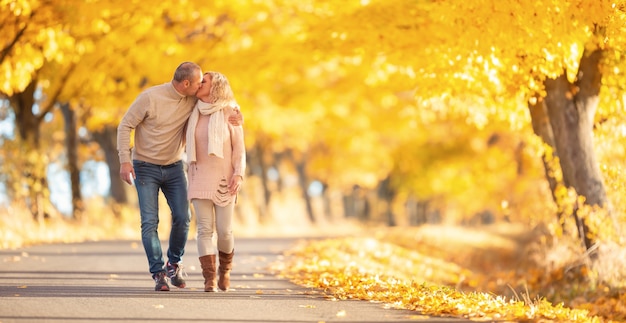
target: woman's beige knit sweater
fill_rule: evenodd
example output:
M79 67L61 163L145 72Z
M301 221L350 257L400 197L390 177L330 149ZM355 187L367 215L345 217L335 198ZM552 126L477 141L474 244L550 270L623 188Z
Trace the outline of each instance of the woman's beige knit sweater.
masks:
M228 192L228 185L233 175L244 176L246 165L246 157L244 143L243 130L242 126L234 126L228 123L228 115L233 112L230 108L226 108L224 121L227 125L225 129L223 148L224 158L220 158L213 155L208 156L208 123L211 116L200 114L196 128L187 130L191 131L195 130L194 139L195 137L196 162L190 164L188 174L189 187L188 190L188 199L211 199L216 205L225 206L235 201L236 195L230 195Z

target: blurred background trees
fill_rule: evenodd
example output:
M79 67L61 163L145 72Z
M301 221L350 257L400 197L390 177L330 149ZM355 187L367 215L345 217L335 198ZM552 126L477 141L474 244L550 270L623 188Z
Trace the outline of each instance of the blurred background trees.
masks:
M0 0L2 148L0 155L4 206L24 208L39 222L48 217L87 221L98 212L120 217L124 206L135 207L134 191L120 181L115 138L118 121L137 94L145 87L170 81L175 67L182 61L196 61L206 70L218 70L229 77L246 118L245 129L249 168L238 214L241 224L275 223L294 216L313 226L347 218L365 223L400 226L428 223L479 224L507 221L535 225L546 222L559 232L571 229L589 250L597 239L615 239L625 216L621 174L625 153L624 148L624 1L594 0L554 0L524 4L517 1L469 1L453 4L436 1L240 1L126 1L112 0L74 1ZM104 210L93 210L93 198L104 198ZM62 198L53 197L60 187L66 187Z

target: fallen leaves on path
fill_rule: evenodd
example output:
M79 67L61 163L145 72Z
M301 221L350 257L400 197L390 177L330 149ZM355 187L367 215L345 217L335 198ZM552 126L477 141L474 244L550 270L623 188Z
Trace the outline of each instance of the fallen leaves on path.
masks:
M516 297L508 297L486 292L465 292L455 288L461 285L465 288L484 284L486 279L483 275L449 260L452 255L434 256L417 251L421 247L409 248L372 238L351 237L322 240L306 241L291 251L285 265L280 270L284 276L301 285L321 289L339 299L357 299L384 302L398 308L411 309L425 315L463 317L478 321L491 320L545 322L603 322L601 317L591 315L587 308L568 308L562 304L553 304L543 298L530 299L528 295L521 294ZM471 250L476 251L476 245L473 249L466 241L467 251L460 250L455 253L458 257L471 257ZM453 244L448 244L447 248L452 248Z

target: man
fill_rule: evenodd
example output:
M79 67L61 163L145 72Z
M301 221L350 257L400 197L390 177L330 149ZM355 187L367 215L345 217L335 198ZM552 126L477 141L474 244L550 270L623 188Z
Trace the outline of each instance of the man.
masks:
M155 291L170 291L169 281L178 288L184 288L186 283L182 276L182 261L189 229L190 217L187 196L187 181L184 171L182 157L184 146L185 126L197 100L194 95L202 85L203 74L200 66L191 62L184 62L177 67L171 82L151 87L139 94L122 119L117 130L117 145L120 163L120 175L124 181L136 187L140 211L142 241L149 264L149 269L156 284ZM163 192L171 211L172 221L167 254L168 262L164 262L160 239L157 232L159 220L158 213L158 199L159 189ZM237 113L238 118L228 119L232 124L239 125L242 120L241 114ZM134 146L131 152L130 141L130 133L134 129Z

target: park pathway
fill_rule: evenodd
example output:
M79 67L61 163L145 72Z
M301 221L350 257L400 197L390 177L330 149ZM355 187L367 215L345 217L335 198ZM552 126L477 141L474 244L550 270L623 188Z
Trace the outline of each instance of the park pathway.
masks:
M163 292L153 292L154 284L147 270L147 262L140 241L112 241L43 245L11 250L0 250L0 323L21 322L212 322L239 323L266 322L312 323L327 322L469 322L451 318L429 318L410 311L387 309L381 304L362 301L333 301L318 290L301 287L273 275L268 268L273 263L280 260L283 252L295 244L297 239L279 238L247 238L236 240L236 253L231 285L235 290L227 292L207 293L202 291L203 280L197 256L195 240L189 240L184 261L187 274L187 288Z

